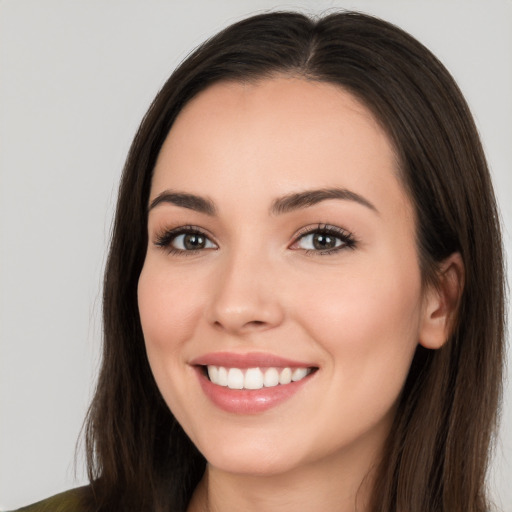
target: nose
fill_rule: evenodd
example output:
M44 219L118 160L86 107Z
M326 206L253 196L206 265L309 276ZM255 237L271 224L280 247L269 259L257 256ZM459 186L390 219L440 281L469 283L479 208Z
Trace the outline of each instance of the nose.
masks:
M209 314L209 321L215 328L223 330L231 334L242 334L269 329L278 326L284 319L284 309L279 298L280 294L276 288L276 270L264 257L253 254L244 253L231 258L227 258L217 270Z

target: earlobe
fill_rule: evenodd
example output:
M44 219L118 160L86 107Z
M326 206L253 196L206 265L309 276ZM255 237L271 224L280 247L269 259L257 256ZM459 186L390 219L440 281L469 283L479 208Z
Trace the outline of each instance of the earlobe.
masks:
M464 285L464 263L459 252L454 253L441 264L438 280L438 285L427 290L424 299L423 316L419 336L419 344L429 349L437 349L443 346L451 334L457 314Z

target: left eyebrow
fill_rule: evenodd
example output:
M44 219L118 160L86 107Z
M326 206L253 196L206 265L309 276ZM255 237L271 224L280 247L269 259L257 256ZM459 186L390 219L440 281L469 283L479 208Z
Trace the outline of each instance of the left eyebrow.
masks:
M337 199L353 201L368 208L378 214L380 213L373 204L361 195L347 189L341 188L329 188L323 189L311 190L290 194L277 199L273 202L270 210L272 214L277 215L287 213L295 210L309 207L326 200Z

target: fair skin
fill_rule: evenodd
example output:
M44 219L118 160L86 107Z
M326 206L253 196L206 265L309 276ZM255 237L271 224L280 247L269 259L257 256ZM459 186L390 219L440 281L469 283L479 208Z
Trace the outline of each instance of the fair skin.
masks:
M451 277L437 290L423 289L415 241L414 210L397 176L397 166L391 142L369 111L350 94L333 85L289 77L278 77L249 84L222 83L212 86L188 103L177 119L160 152L151 186L147 253L138 288L139 308L149 361L158 386L170 409L208 462L206 473L192 500L188 511L324 511L353 512L366 510L374 467L378 462L393 419L396 404L418 342L429 348L439 348L446 338L450 308L456 301L457 280ZM254 390L230 389L209 381L204 366L213 359L215 366L244 367L243 358L256 358L263 374L271 367L298 366L308 371L299 382ZM456 276L461 262L456 256L444 264L446 276ZM307 201L289 201L291 195L321 190ZM274 401L279 389L293 390Z

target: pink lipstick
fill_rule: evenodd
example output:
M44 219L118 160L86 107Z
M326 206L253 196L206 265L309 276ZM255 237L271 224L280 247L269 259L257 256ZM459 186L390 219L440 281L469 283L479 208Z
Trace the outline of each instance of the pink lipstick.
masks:
M269 409L280 404L295 395L305 384L309 382L318 367L307 362L296 361L265 353L253 353L241 354L222 352L203 355L193 360L190 364L195 367L199 381L204 393L216 406L230 413L245 414L255 414Z

